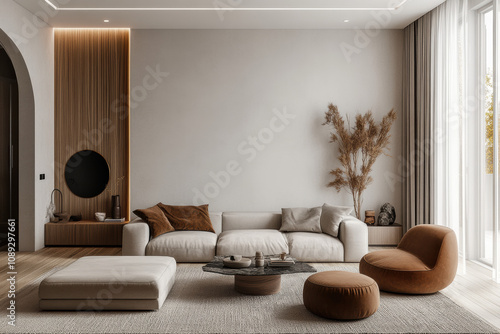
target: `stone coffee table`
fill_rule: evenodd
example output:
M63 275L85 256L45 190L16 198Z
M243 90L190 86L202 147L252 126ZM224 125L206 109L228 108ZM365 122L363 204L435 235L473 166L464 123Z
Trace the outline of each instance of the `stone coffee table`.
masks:
M234 283L235 290L243 294L256 295L269 295L279 293L281 286L281 275L285 274L289 274L309 272L316 272L316 269L305 263L295 261L295 264L289 267L272 267L268 266L270 256L266 257L264 267L255 267L255 259L251 257L252 261L251 265L246 268L236 269L225 267L223 263L223 257L217 255L213 261L202 267L203 271L226 275L234 275L235 278ZM275 258L280 256L271 256Z

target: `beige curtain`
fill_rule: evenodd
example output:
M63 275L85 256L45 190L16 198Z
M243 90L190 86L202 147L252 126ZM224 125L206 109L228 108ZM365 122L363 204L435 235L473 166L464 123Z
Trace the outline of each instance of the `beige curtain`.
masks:
M431 147L432 139L432 129L434 124L432 120L432 68L433 64L431 55L432 51L431 24L430 14L428 14L410 25L405 29L404 78L403 76L404 88L403 104L404 112L404 134L405 142L403 147L406 164L406 189L404 201L406 216L404 227L405 231L416 225L432 222L434 189L433 185L434 173L434 151Z
M405 187L404 207L406 218L403 223L405 231L419 224L437 224L449 226L459 231L463 218L461 214L463 205L463 123L464 103L466 2L461 0L448 1L405 28L405 36L403 104L404 123Z

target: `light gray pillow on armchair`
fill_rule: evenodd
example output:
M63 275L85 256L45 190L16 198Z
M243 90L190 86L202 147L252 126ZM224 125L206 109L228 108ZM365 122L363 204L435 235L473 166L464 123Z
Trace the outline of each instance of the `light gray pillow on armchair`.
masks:
M351 213L353 209L352 207L338 206L329 205L325 203L322 208L321 214L320 225L323 233L326 233L334 237L338 237L338 233L340 224L345 216L347 216Z
M282 208L282 225L279 231L286 232L313 232L320 233L322 232L321 228L320 219L322 207L316 207L314 208Z

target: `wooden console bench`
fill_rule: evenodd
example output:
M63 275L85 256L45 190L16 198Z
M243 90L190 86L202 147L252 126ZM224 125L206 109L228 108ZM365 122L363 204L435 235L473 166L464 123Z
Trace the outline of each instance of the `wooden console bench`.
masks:
M77 221L79 222L57 223L45 223L45 246L122 246L122 234L123 226L129 222L107 222L85 221Z

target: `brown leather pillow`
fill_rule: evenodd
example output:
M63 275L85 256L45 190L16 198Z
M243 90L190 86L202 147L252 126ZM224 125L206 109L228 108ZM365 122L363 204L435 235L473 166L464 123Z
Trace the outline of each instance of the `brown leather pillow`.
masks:
M155 238L160 235L165 233L174 231L175 230L161 209L157 205L146 209L139 209L132 212L145 221L148 225L150 229L152 238Z
M158 203L158 207L160 207L165 215L176 230L206 231L215 233L209 215L208 208L208 204L197 206L174 206Z

